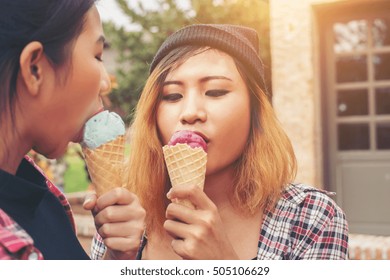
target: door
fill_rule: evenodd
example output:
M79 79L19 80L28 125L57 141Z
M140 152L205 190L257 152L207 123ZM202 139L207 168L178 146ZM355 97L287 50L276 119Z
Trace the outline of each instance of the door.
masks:
M323 11L320 17L321 61L323 72L322 98L323 106L325 181L329 188L337 192L337 201L346 213L350 228L350 232L385 235L390 235L390 1L356 1L349 1L344 5L338 4Z

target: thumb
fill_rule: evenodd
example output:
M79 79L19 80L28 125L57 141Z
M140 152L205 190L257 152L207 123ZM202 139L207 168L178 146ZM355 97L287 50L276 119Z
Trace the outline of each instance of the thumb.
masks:
M88 193L85 198L83 204L83 208L86 210L91 210L95 207L97 199L97 197L95 193Z

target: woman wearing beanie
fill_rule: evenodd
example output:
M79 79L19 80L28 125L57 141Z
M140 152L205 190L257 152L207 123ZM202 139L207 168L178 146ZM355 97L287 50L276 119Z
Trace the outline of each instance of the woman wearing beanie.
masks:
M102 62L104 40L102 24L94 0L36 0L32 1L18 0L0 0L0 175L0 260L48 259L63 260L71 259L80 260L89 258L77 239L73 217L68 201L58 188L50 182L27 154L31 149L49 158L54 158L64 154L70 141L80 142L85 122L98 111L102 109L101 94L109 89L108 77ZM132 252L127 239L131 233L122 229L134 212L131 207L141 208L130 193L121 188L116 188L113 192L101 197L95 210L95 224L100 228L108 224L122 225L121 231L111 232L112 236L124 237L110 243L109 257L125 256L130 258ZM127 208L127 214L118 218L114 211L119 208ZM87 201L86 206L90 209L95 205L92 201ZM140 235L143 230L143 217L141 217ZM138 243L136 243L134 256L137 252Z
M138 104L133 125L129 169L129 183L134 188L147 212L146 233L139 251L139 258L148 259L347 259L348 229L344 213L325 192L306 185L293 183L296 170L296 160L291 143L278 121L271 105L264 82L263 65L258 54L258 39L256 31L245 27L230 25L199 24L185 27L168 37L156 54L150 68L150 74ZM172 135L181 130L194 131L207 142L207 165L204 190L192 185L176 186L172 188L164 160L162 146L167 145ZM188 199L194 208L177 203L175 199ZM95 248L104 247L99 237L95 241ZM93 257L98 258L102 255L93 249Z

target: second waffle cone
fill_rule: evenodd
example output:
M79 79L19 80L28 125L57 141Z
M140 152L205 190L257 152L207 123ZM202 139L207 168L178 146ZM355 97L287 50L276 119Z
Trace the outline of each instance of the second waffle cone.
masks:
M163 147L163 151L165 160L169 175L172 187L180 185L195 185L203 190L204 186L205 177L207 160L207 153L201 148L192 148L186 144L177 144L174 146L169 146L167 145ZM190 201L184 200L179 200L178 203L185 205L191 208L195 208Z

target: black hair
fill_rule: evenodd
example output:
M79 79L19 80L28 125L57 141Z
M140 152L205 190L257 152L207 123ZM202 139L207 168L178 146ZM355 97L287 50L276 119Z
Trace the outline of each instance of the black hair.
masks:
M16 86L17 76L20 69L19 60L22 51L27 44L33 41L39 41L43 46L45 54L54 67L58 68L63 65L68 61L71 54L72 44L81 33L84 27L85 15L94 4L96 0L0 0L0 120L4 117L3 113L8 111L13 121L13 106L16 96Z

